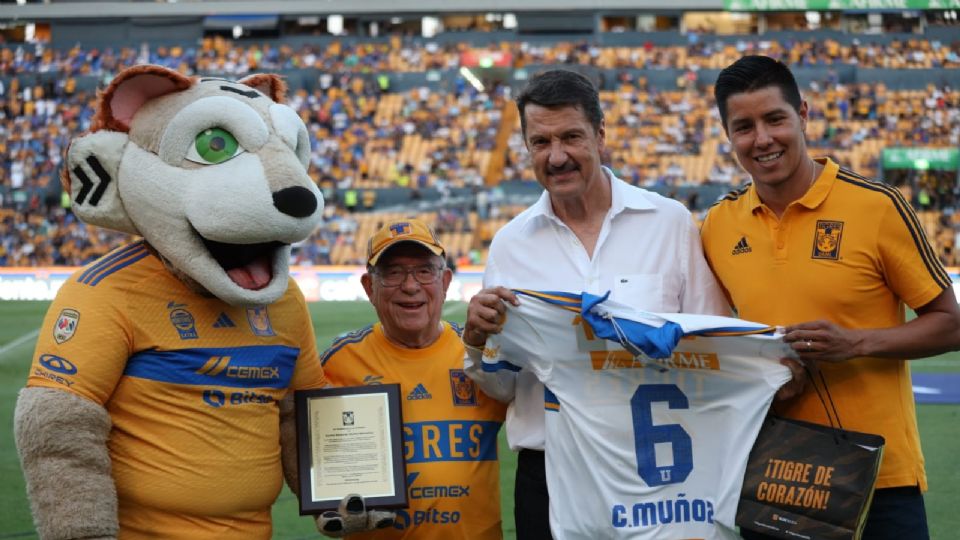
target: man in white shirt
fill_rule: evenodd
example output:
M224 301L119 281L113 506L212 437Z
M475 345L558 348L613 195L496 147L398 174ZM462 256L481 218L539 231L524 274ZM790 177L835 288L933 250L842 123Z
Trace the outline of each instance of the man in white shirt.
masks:
M467 347L466 370L488 395L510 402L506 422L507 438L512 449L520 451L515 490L515 514L518 540L549 538L548 501L544 468L544 388L530 372L486 374L480 368L481 351L489 335L499 332L507 302L517 305L517 298L507 288L577 291L601 294L611 290L611 299L645 311L729 314L729 306L704 259L697 230L689 212L678 202L626 184L601 164L606 130L596 87L583 75L564 70L551 70L533 77L517 99L525 145L530 153L536 178L546 190L539 200L497 232L491 245L483 281L484 289L471 299L462 340Z

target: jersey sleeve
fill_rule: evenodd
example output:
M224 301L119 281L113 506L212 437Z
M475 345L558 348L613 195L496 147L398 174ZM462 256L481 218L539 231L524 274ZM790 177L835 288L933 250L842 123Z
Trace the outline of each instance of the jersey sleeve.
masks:
M291 278L289 287L295 298L298 309L303 315L297 318L299 329L298 335L300 336L299 352L291 384L291 390L326 387L331 384L324 372L319 356L312 321L303 296L295 282Z
M687 223L685 241L686 249L682 255L685 261L684 282L680 306L683 313L721 315L730 315L732 311L726 295L719 284L705 257L700 234L691 216Z
M927 239L916 215L905 201L898 197L885 211L877 237L878 249L886 282L891 288L906 304L915 309L929 303L944 291L952 286L952 282Z
M27 382L28 387L48 387L69 391L103 405L109 400L124 370L132 350L133 339L125 313L125 295L104 285L93 287L77 282L72 276L61 288L48 310L41 327Z

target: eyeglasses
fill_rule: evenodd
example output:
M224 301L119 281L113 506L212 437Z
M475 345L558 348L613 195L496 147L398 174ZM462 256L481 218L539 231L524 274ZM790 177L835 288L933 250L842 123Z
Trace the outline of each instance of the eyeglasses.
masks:
M406 281L407 275L412 275L417 282L422 285L428 285L437 281L442 273L443 268L435 265L426 265L407 267L396 265L378 269L373 272L377 277L380 284L385 287L396 287L401 285Z

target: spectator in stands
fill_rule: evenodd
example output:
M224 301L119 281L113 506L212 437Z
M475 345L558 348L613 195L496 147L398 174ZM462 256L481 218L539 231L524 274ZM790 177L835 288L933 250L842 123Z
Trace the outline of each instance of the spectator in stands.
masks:
M710 209L701 229L705 254L740 317L786 327L785 339L806 363L815 363L827 385L844 428L884 435L886 446L863 538L874 539L929 538L922 493L927 488L907 360L960 349L960 313L949 277L931 249L914 213L894 188L869 181L826 158L810 159L804 133L808 120L808 105L801 97L794 76L784 64L765 56L746 56L721 71L714 90L720 116L737 158L754 180L750 189L730 194ZM830 423L811 381L799 397L779 403L778 414L824 424ZM915 310L918 317L905 324L904 304ZM745 539L768 538L755 532L741 531Z
M614 176L601 162L607 132L597 90L588 78L569 70L550 70L533 77L517 99L524 142L532 160L534 174L545 190L537 202L510 222L493 238L483 280L484 289L470 300L463 339L469 354L464 365L490 395L511 401L507 425L508 442L519 454L514 501L518 540L550 538L547 485L545 481L543 387L531 373L522 371L514 378L498 378L479 372L480 356L488 336L499 331L506 302L518 302L509 288L591 292L599 295L612 290L612 298L639 308L660 312L729 313L729 309L704 259L694 221L682 204L632 186ZM550 495L569 498L569 492Z
M497 438L506 407L478 390L462 369L464 352L457 325L441 320L441 312L453 271L445 266L446 252L434 233L422 222L414 219L386 222L368 242L367 271L360 280L380 322L338 338L320 358L329 380L344 386L399 383L405 398L402 402L406 452L406 475L417 487L456 486L461 492L449 497L412 497L408 509L398 510L395 529L379 531L372 537L380 539L455 538L498 540L502 538ZM432 514L450 517L424 520L416 516Z

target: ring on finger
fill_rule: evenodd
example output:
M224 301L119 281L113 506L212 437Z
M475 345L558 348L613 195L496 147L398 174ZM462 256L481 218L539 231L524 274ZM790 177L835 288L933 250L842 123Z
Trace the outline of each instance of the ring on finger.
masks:
M809 340L807 340L805 344L806 346L806 350L810 351L811 349L812 351L812 342Z

